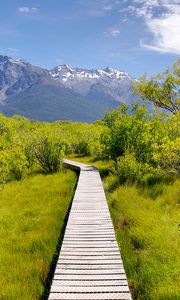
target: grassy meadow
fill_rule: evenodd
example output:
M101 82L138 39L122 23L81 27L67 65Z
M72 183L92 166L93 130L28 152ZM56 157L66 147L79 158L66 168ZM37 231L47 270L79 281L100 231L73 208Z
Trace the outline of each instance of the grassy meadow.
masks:
M48 282L49 274L53 268L53 263L58 252L57 246L61 243L67 216L70 206L77 177L75 173L69 170L65 172L47 175L40 173L35 173L20 181L12 181L3 186L0 192L0 238L1 242L0 253L0 299L7 300L26 300L41 299L45 295Z
M179 192L180 180L176 180L172 185L164 185L163 188L156 185L156 189L161 189L161 195L154 197L147 190L143 190L135 186L124 185L117 188L111 193L107 192L107 196L110 210L114 225L117 239L125 267L131 291L134 299L143 300L176 300L180 299L180 287L179 283L180 273L180 262L179 253L180 245L178 228L179 222L179 213L178 209L180 205L180 196ZM108 178L106 183L108 187Z

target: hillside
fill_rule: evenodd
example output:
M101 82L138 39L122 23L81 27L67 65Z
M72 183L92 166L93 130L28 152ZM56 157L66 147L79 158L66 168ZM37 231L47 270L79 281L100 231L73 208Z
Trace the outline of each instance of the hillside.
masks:
M116 107L123 102L129 103L133 102L135 98L132 94L132 88L133 78L123 71L116 70L111 68L107 68L103 70L89 70L77 68L67 65L61 65L49 70L34 66L25 61L19 60L15 60L6 56L0 56L0 111L9 116L17 114L33 119L46 121L63 120L67 120L91 122L103 117L105 111Z

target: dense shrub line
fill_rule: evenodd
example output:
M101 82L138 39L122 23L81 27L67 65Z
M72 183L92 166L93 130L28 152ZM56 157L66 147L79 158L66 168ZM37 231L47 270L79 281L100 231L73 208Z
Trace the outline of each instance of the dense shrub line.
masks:
M143 176L147 173L155 174L160 173L165 173L178 174L180 166L179 160L180 148L180 126L179 115L170 115L166 113L155 112L151 114L147 111L146 106L140 106L136 102L131 108L131 114L127 113L130 109L126 104L111 112L106 113L103 121L99 121L92 124L78 123L58 121L53 123L42 123L29 120L23 117L15 116L10 119L0 114L0 178L1 182L5 182L13 178L20 180L26 175L34 163L39 164L46 173L52 173L62 168L62 160L64 155L77 154L82 156L90 155L97 159L113 159L115 163L115 172L121 182L129 181L136 182L143 180Z

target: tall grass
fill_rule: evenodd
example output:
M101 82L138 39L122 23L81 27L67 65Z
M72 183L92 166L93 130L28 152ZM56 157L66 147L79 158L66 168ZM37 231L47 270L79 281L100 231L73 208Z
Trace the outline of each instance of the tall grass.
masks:
M110 210L115 228L117 240L121 251L130 287L133 295L133 299L144 300L176 300L180 299L180 287L179 283L180 273L180 261L179 252L180 246L178 228L178 208L180 204L179 192L180 180L177 180L173 185L163 185L163 192L155 198L148 196L147 190L143 191L135 186L124 185L116 189L111 193L107 193ZM110 182L110 178L107 178L105 184L107 189Z
M35 174L29 177L23 181L19 182L9 182L0 193L0 286L0 299L7 300L24 300L41 299L45 291L45 284L56 249L61 232L63 228L65 218L72 198L74 187L76 183L76 175L71 170L64 173L59 173L52 175Z

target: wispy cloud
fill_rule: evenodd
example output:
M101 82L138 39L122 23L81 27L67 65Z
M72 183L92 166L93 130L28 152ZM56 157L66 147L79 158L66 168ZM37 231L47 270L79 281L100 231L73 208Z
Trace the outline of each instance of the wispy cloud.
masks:
M120 34L120 30L112 30L111 32L110 30L110 35L114 37L118 36Z
M149 41L140 40L140 46L148 50L157 51L163 53L175 53L180 54L180 4L179 0L132 0L130 5L119 10L120 13L129 13L143 19L148 30L154 37Z
M113 5L106 5L102 8L106 11L111 11L113 9Z
M127 54L123 54L120 52L113 52L109 53L110 60L111 59L116 61L117 59L119 60L123 60L127 62L132 62L134 59L135 58L131 55Z
M25 6L23 7L19 7L18 10L21 14L32 14L37 12L39 10L35 7L29 7Z
M104 36L107 37L116 37L120 34L120 30L118 29L109 29L108 31L104 32Z
M6 50L6 52L13 54L17 54L19 51L19 49L11 47L8 47Z
M8 48L1 50L0 49L0 54L5 55L16 58L18 55L19 57L20 52L19 54L19 49L11 47L8 47Z
M89 0L83 1L85 0L79 0L81 5L84 9L88 15L96 17L104 17L109 14L113 11L115 11L118 6L120 5L122 0L101 0L95 1Z

